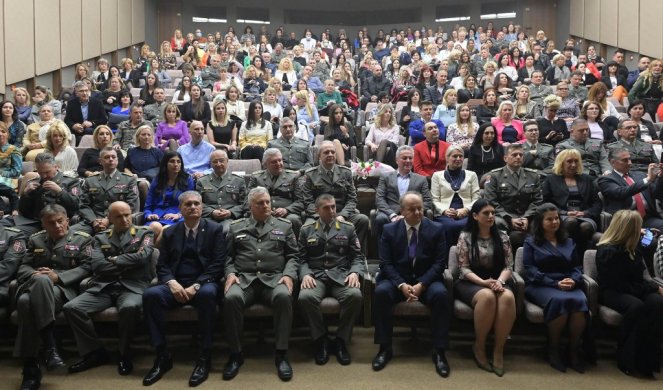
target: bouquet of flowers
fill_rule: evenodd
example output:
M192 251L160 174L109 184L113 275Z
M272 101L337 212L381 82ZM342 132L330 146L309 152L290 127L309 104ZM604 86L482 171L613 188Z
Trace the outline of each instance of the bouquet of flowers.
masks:
M389 172L394 170L391 166L382 163L378 161L368 160L370 161L361 161L356 163L352 161L351 168L354 177L366 179L368 177L378 177L385 172Z

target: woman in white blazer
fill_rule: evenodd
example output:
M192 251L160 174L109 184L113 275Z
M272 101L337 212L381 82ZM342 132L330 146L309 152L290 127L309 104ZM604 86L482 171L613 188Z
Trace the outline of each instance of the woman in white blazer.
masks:
M471 207L480 197L480 188L476 173L463 169L464 153L463 148L457 145L451 145L446 152L447 170L434 172L431 181L431 193L435 211L436 221L441 222L445 228L447 245L450 247L456 244L461 231L465 225L469 216Z

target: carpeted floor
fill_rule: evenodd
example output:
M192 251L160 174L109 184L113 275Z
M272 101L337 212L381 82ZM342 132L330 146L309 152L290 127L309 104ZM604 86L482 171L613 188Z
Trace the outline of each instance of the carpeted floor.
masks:
M223 344L215 350L211 377L199 388L258 389L391 389L414 388L432 389L443 386L450 389L524 389L620 389L663 389L663 375L659 374L656 382L626 376L617 369L614 360L614 344L609 340L599 340L599 363L584 374L569 372L565 374L554 371L543 359L544 337L519 333L508 343L505 365L506 375L501 378L478 369L471 358L471 330L452 333L452 348L447 354L452 370L451 376L445 380L436 374L432 363L428 337L423 330L415 340L407 329L400 329L394 340L395 357L382 372L373 372L370 365L377 348L372 342L373 329L357 327L350 350L354 362L349 366L340 366L333 357L326 366L316 366L312 359L312 349L304 332L296 332L291 343L290 356L295 378L289 383L283 383L277 378L272 355L273 344L268 336L266 343L258 343L254 333L245 335L245 363L237 377L228 383L221 380L221 371L229 353ZM110 390L142 389L142 378L152 365L153 355L144 336L136 340L135 370L132 375L123 378L118 375L114 364L69 376L65 369L44 375L42 389ZM197 351L189 336L170 337L170 348L175 356L175 367L159 382L151 387L155 389L186 389ZM11 343L7 340L0 344L0 389L19 389L21 377L21 362L11 358ZM69 365L77 359L75 347L70 341L65 341L63 356ZM113 341L109 340L108 349L113 352Z

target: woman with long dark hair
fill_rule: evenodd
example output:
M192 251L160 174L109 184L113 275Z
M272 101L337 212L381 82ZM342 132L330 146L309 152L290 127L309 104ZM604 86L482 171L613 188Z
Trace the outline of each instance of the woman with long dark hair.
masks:
M241 159L258 159L262 161L262 157L267 145L268 141L272 139L273 135L271 123L263 118L263 106L261 102L257 101L252 101L249 106L247 119L240 127L238 139Z
M333 142L335 146L337 163L344 166L349 156L351 147L356 146L356 138L354 130L350 122L345 119L344 111L342 106L338 104L333 104L329 110L330 114L328 123L323 125L320 132L324 135L324 139Z
M566 372L567 364L577 372L584 373L584 364L578 355L579 344L588 322L589 309L586 296L580 288L583 282L581 257L577 251L575 243L568 235L561 223L558 208L550 203L545 203L537 208L531 227L531 236L526 238L523 248L523 260L526 283L525 295L527 299L543 308L545 321L548 329L548 357L550 365L561 372ZM568 328L568 346L567 351L568 359L563 359L560 354L561 334Z
M512 250L508 236L504 233L499 231L495 223L495 208L486 199L479 199L472 205L467 222L458 240L458 258L460 274L459 279L455 285L455 291L459 299L474 308L475 341L473 347L473 356L478 368L494 373L500 377L504 375L504 366L503 357L504 347L516 317L515 297L512 291L513 285L511 279L513 264ZM491 329L494 329L494 341L491 363L486 356L486 339Z
M167 151L161 161L157 175L150 185L144 209L144 216L148 226L154 231L156 238L160 235L164 225L171 225L179 221L182 217L179 211L179 202L178 198L180 194L186 191L191 191L195 189L193 178L184 170L182 157L178 152Z
M204 127L207 125L211 118L211 112L209 104L205 100L203 95L204 93L199 85L195 84L191 86L191 99L182 105L182 120L186 122L189 126L193 120L202 121Z
M491 123L484 123L479 128L475 135L473 143L469 150L468 164L467 169L475 172L480 179L486 173L494 169L505 166L504 155L504 148L498 143L495 128Z

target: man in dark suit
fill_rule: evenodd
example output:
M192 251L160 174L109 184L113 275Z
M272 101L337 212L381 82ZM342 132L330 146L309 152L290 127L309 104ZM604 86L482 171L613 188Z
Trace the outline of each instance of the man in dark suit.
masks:
M180 212L183 217L183 221L164 230L162 246L156 268L159 285L146 289L143 295L144 314L148 325L152 345L156 348L157 355L154 365L143 379L143 385L148 386L158 381L168 371L172 368L172 355L167 351L164 333L165 310L189 304L197 306L200 331L200 355L189 380L189 386L197 386L207 379L211 366L211 353L217 308L219 288L217 281L222 275L226 256L226 244L221 225L202 217L202 199L199 193L192 191L187 191L179 196Z
M649 164L647 174L637 171L631 170L632 164L630 152L624 148L612 148L609 153L609 160L614 170L610 174L600 177L598 181L599 187L604 199L604 211L613 214L620 209L637 210L643 218L643 227L659 229L663 231L663 221L656 211L656 200L663 200L663 184L661 164L655 163Z
M69 367L69 373L81 372L103 364L108 360L108 356L95 330L91 315L104 310L116 305L119 315L118 327L120 340L119 344L120 358L118 362L118 371L120 375L129 375L133 369L130 353L131 340L141 311L143 290L150 284L152 266L151 262L154 239L152 230L144 226L132 226L132 211L130 205L122 201L117 201L108 206L108 219L113 228L98 233L95 237L91 259L91 267L94 273L86 291L63 306L63 310L74 334L78 349L83 359Z
M393 356L391 343L393 330L393 309L395 304L404 301L410 302L420 301L431 309L431 326L434 351L433 358L437 373L446 378L451 371L444 352L449 346L448 333L451 316L449 301L449 294L442 281L442 274L447 265L447 258L445 237L442 225L424 218L422 196L413 192L407 192L401 199L401 212L405 218L385 226L380 243L380 272L378 276L374 302L375 332L374 342L380 345L380 349L373 361L372 366L375 371L382 370Z
M78 145L83 135L88 134L92 134L95 128L99 125L107 123L107 116L101 101L90 98L91 94L90 90L87 84L83 81L79 81L74 84L76 96L68 102L66 113L64 120L65 124L69 127L76 137L76 145Z
M431 177L436 172L446 169L446 154L449 144L440 139L440 130L438 126L435 122L432 121L425 123L424 128L425 141L420 142L414 146L414 157L413 161L414 171L422 176Z
M388 223L397 221L403 218L400 208L400 199L407 191L415 191L422 195L424 203L424 211L432 210L432 200L428 182L424 176L412 172L414 153L413 148L409 146L402 146L397 149L396 155L397 171L381 176L379 182L376 192L376 201L377 213L375 221L374 237L378 239L381 237L383 226Z
M424 100L432 102L434 106L441 104L444 94L447 90L455 88L448 83L448 71L441 69L436 73L437 84L429 87L424 90L423 99Z

